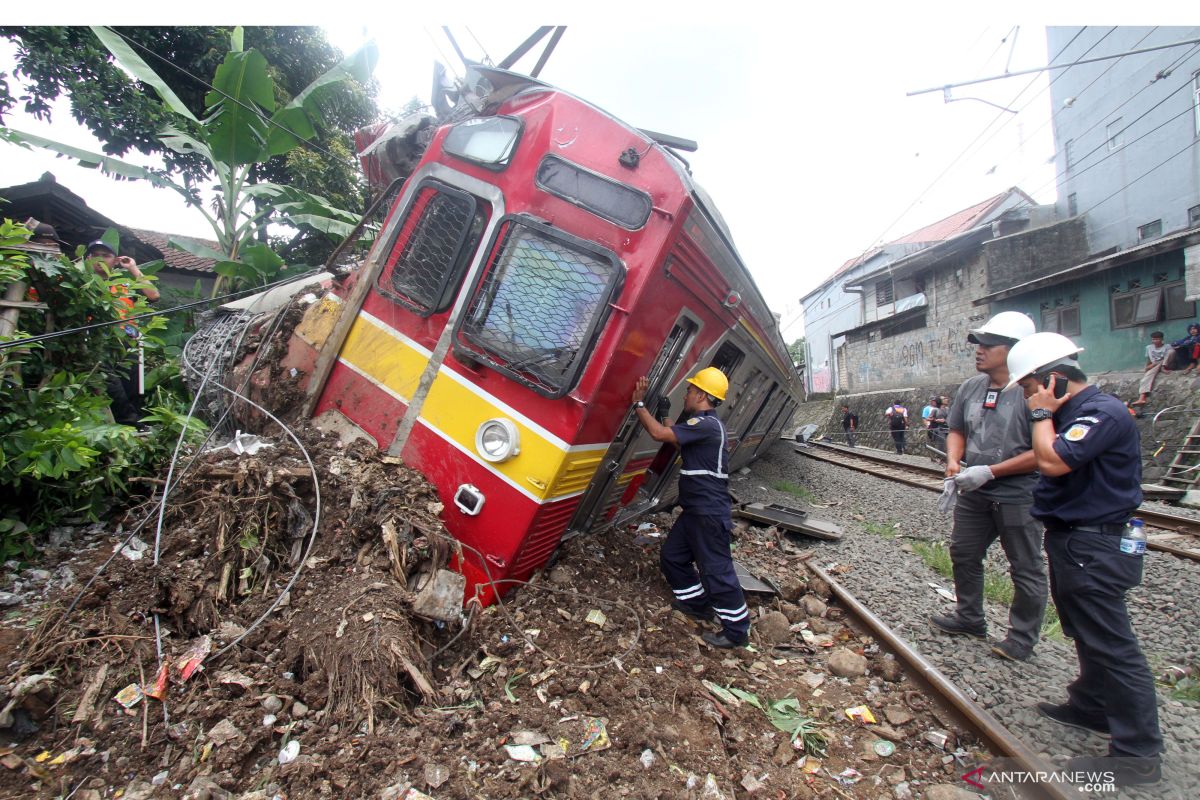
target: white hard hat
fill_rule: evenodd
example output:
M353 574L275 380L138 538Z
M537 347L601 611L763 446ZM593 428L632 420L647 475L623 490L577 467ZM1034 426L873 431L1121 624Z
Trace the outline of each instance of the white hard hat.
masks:
M969 332L968 341L975 344L990 345L1010 345L1036 332L1035 324L1029 316L1023 313L1015 311L1003 311L992 316L984 325Z
M1069 338L1054 332L1041 332L1028 335L1012 346L1008 353L1007 362L1010 375L1010 381L1005 388L1010 388L1020 380L1047 367L1071 362L1074 356L1085 349L1074 344Z

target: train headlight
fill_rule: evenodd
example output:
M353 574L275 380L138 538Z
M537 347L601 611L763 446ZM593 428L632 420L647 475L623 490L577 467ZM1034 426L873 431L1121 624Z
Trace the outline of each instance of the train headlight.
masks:
M476 437L476 448L481 457L490 462L503 462L519 453L519 432L514 423L507 419L497 418L486 421L479 427Z

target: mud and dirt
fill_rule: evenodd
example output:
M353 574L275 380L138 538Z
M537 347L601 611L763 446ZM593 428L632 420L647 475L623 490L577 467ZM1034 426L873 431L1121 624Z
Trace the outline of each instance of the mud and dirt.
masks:
M509 591L503 604L467 614L470 626L426 620L412 611L421 576L456 557L441 521L445 508L420 474L360 443L346 447L311 431L302 435L320 475L320 524L313 478L298 451L283 442L250 456L221 451L202 455L169 501L155 565L154 522L139 533L146 546L137 561L119 554L70 612L66 608L126 534L98 530L59 554L79 580L8 615L0 632L6 650L0 670L0 797L147 798L440 798L921 797L930 785L956 783L961 770L951 753L971 752L976 743L939 713L872 638L851 626L820 581L806 579L802 551L776 530L737 524L735 556L755 574L776 584L781 593L747 595L754 619L750 648L712 649L698 637L706 627L670 609L670 592L657 569L658 548L672 515L652 516L653 529L626 528L566 542L554 566ZM168 664L162 700L146 695L128 709L114 698L131 684L155 694L161 664ZM201 668L184 677L195 648L209 647ZM846 712L865 705L875 724Z

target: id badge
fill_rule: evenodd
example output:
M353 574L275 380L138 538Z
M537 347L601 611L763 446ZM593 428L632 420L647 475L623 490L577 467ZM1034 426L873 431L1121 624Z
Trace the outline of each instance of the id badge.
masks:
M986 409L993 410L997 408L1000 391L999 389L988 389L983 404L983 408Z

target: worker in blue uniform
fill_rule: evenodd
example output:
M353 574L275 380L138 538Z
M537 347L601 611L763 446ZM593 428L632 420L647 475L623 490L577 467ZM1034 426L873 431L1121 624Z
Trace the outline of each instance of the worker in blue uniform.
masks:
M701 636L708 644L721 648L740 647L748 642L749 614L731 556L731 507L728 484L725 428L715 411L728 392L728 379L717 367L707 367L688 379L682 418L673 426L664 425L654 418L643 402L648 388L648 379L639 377L632 399L639 422L655 441L674 444L680 447L681 458L678 497L682 510L662 547L659 564L674 594L672 606L696 620L712 620L714 611L722 626L721 633L706 632Z
M1046 526L1044 544L1049 563L1051 592L1066 635L1075 640L1080 674L1067 688L1068 702L1058 705L1044 702L1037 705L1039 713L1058 723L1112 736L1106 757L1073 757L1066 767L1069 772L1111 772L1118 785L1156 783L1161 777L1162 738L1158 723L1154 679L1130 623L1124 593L1141 583L1144 556L1121 542L1128 522L1142 501L1140 440L1136 425L1121 401L1089 384L1076 359L1081 349L1059 333L1042 332L1022 339L1009 352L1010 387L1020 383L1030 410L1033 448L1041 477L1034 490L1031 514Z

